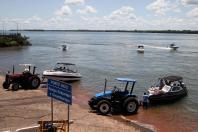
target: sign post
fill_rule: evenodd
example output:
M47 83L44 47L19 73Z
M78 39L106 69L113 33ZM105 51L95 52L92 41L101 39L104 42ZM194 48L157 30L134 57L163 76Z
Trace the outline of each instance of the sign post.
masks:
M70 108L68 103L68 113L67 118L68 116L68 121L67 132L69 132L69 126L70 114L69 115L70 111Z
M53 126L53 98L51 98L51 120Z
M51 115L52 113L51 117L52 123L53 121L53 98L54 98L67 104L68 104L68 125L67 129L68 129L67 131L69 132L69 116L70 114L69 105L72 105L72 89L71 85L68 84L60 81L49 79L48 80L48 92L47 94L50 98L51 96Z

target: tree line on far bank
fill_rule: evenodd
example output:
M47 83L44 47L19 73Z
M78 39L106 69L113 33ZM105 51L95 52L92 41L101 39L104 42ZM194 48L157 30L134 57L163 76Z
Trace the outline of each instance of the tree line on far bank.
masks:
M69 30L52 30L36 29L24 29L22 30L18 30L21 31L36 31L40 32L47 31L53 31L51 32L55 31L70 32L130 32L145 33L175 33L190 34L198 34L198 30L93 30L85 29ZM15 30L10 30L13 31L17 31Z

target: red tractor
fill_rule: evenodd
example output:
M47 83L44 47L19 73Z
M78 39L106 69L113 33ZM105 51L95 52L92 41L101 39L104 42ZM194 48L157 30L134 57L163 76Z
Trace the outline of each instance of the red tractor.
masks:
M24 67L24 69L22 73L14 73L14 65L13 68L13 72L11 75L8 71L8 74L6 74L5 81L3 83L3 88L5 89L9 89L10 85L12 85L11 89L15 91L17 90L22 87L22 88L27 89L35 89L39 87L40 85L41 80L40 79L38 76L38 74L35 74L35 71L36 67L34 65L30 64L19 64L19 65ZM33 69L31 73L31 68Z

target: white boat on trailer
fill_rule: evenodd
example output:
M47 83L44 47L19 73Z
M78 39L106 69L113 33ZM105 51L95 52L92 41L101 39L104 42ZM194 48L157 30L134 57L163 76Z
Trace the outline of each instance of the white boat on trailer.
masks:
M71 63L57 63L54 68L55 69L49 70L47 70L43 71L43 77L49 79L53 79L63 81L75 81L80 80L82 76L81 75L78 71L76 65Z

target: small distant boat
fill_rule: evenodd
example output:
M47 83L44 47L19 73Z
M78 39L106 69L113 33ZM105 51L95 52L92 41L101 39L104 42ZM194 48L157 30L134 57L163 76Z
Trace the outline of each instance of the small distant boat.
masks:
M68 46L66 45L62 45L62 49L63 51L67 51L68 50Z
M152 87L148 89L149 99L150 103L158 103L167 102L171 102L187 95L187 90L186 85L182 82L183 78L179 76L169 76L161 78L160 78L156 86Z
M169 47L170 49L175 51L175 49L176 51L179 47L174 44L175 43L170 44Z
M43 77L48 79L52 79L64 81L73 81L80 80L82 76L81 75L78 71L76 65L71 63L57 63L54 68L55 69L49 70L47 70L43 71Z
M139 45L137 51L139 53L144 53L144 46L143 45Z

